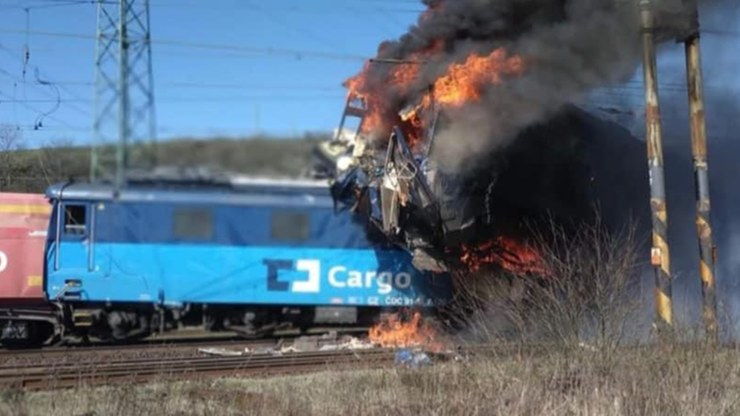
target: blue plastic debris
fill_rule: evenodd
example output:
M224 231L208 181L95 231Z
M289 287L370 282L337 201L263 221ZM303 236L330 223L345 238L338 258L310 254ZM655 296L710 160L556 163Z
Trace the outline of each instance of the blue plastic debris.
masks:
M431 360L427 354L422 351L416 352L409 349L402 349L397 351L395 355L395 361L394 361L396 365L404 365L409 366L412 368L418 368L424 366L431 365Z

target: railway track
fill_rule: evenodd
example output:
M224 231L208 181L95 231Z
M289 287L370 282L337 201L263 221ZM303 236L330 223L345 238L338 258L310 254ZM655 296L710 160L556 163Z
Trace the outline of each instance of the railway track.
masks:
M344 328L338 329L331 328L324 330L317 330L304 333L279 333L273 336L255 339L249 339L233 334L222 336L213 336L212 332L193 336L173 336L158 338L150 338L133 342L121 343L94 342L88 343L73 343L62 346L46 346L38 348L11 349L5 348L0 348L0 361L6 358L28 356L37 357L65 355L85 351L93 353L135 351L154 351L166 349L173 350L198 347L216 347L220 346L257 348L262 347L277 346L294 340L302 336L313 336L326 334L332 331L340 335L358 335L367 333L367 328Z
M0 351L0 363L7 360L27 358L34 359L42 359L58 357L71 357L79 355L147 355L167 352L172 354L185 351L194 351L199 348L220 347L235 349L254 349L275 347L279 348L285 343L291 342L296 337L280 337L254 340L248 340L236 338L230 339L218 339L183 342L164 342L144 344L124 344L120 345L106 344L83 346L59 347L51 347L29 350L6 350Z
M206 377L237 377L242 376L257 377L281 374L292 374L316 371L382 367L392 364L395 357L395 350L386 348L281 353L281 347L291 346L294 337L274 339L248 340L205 340L174 344L162 343L142 345L109 345L101 347L67 348L46 349L38 352L19 351L0 355L0 389L17 388L28 390L43 390L153 381L168 381L182 379L198 379ZM498 354L506 357L533 349L515 345L468 345L457 351L463 355ZM223 348L225 353L251 351L237 356L203 355L202 348ZM319 341L315 347L336 344L336 340L327 339L325 343Z
M5 389L10 388L19 388L27 390L41 390L140 382L147 381L168 381L178 379L197 379L207 377L248 376L263 376L289 373L291 374L315 371L382 367L393 363L394 351L390 349L369 349L363 350L320 352L298 352L286 354L258 354L233 357L222 357L218 356L146 358L110 360L102 362L60 362L50 365L39 363L0 365L0 387Z

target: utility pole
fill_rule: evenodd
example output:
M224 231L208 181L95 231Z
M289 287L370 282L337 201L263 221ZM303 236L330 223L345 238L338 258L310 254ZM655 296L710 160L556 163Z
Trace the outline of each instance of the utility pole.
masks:
M710 219L710 203L707 152L707 140L703 93L703 86L700 53L700 36L698 16L698 8L695 0L688 0L688 10L690 18L691 30L684 42L685 47L687 78L691 131L691 139L696 192L696 224L699 243L700 259L700 277L702 285L703 315L706 335L710 341L718 342L718 334L716 292L714 271L715 267L715 250Z
M645 93L646 119L646 141L650 180L652 221L652 239L651 260L655 274L655 296L658 331L668 332L673 326L672 308L672 287L670 267L670 254L667 234L668 224L663 156L661 117L659 102L655 42L655 20L650 0L640 0L640 8L643 49L643 62Z
M113 180L118 188L124 185L127 169L132 167L151 168L156 162L155 144L156 138L156 126L151 51L149 0L97 0L96 68L95 90L94 141L91 153L90 181Z

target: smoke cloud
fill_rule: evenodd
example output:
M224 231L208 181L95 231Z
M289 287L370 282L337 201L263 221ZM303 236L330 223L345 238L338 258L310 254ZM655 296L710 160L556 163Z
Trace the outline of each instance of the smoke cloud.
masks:
M523 57L528 64L524 74L500 85L489 88L482 102L461 111L452 118L453 122L439 133L437 152L443 167L454 169L476 165L478 155L487 154L514 139L523 128L547 119L567 103L580 103L589 91L598 86L623 81L633 74L640 57L638 19L632 7L616 8L612 0L581 1L564 2L558 14L552 5L543 9L549 12L549 22L537 24L526 30L515 30L522 34L502 46Z
M627 82L637 72L641 63L640 3L635 0L426 0L428 9L408 32L397 40L381 44L377 56L382 63L369 64L363 71L360 90L374 100L373 104L382 110L380 116L386 123L398 122L398 110L416 106L443 75L447 74L451 65L466 62L471 54L490 56L493 51L506 50L507 56L521 57L523 70L504 75L502 81L478 86L482 95L479 100L468 100L462 107L448 106L437 129L431 156L442 169L474 174L491 167L492 154L511 142L529 128L548 125L567 105L584 103L595 88ZM688 20L683 0L652 0L658 25L664 40L667 27L673 31L684 30ZM389 126L373 123L381 140L386 140ZM430 110L421 115L424 126L430 126ZM396 64L411 61L418 65L411 72L408 64Z
M429 9L407 33L396 41L382 43L377 58L388 59L414 59L436 45L443 44L443 53L435 53L426 59L411 89L402 91L383 85L393 70L393 65L370 65L368 78L384 96L382 100L397 110L413 104L452 64L462 62L472 53L486 55L502 47L511 55L521 56L525 63L525 72L510 77L500 84L485 86L482 100L446 112L448 121L437 133L435 157L442 168L458 170L476 166L481 158L514 139L521 130L538 122L544 122L564 105L583 102L590 91L600 86L616 84L628 80L639 66L641 53L639 8L637 0L424 0ZM685 26L684 0L661 0L653 2L659 24L673 26L679 21Z

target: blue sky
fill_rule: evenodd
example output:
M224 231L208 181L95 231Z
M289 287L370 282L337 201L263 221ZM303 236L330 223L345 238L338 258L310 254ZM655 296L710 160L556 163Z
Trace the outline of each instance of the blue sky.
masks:
M238 137L264 132L274 135L299 135L309 131L329 131L337 125L345 95L341 82L361 69L364 57L372 56L381 40L398 37L414 22L423 5L415 0L275 0L268 2L257 0L150 0L158 132L159 137L224 135ZM49 140L71 138L79 142L89 141L92 118L96 16L96 6L92 4L54 5L65 0L0 0L0 122L21 125L26 141L33 146ZM249 54L157 44L157 40L304 51L301 55L275 53ZM38 85L33 75L36 67L43 78L57 84L63 101L59 109L45 119L43 131L34 131L33 126L40 112L45 112L55 107L52 88ZM38 32L87 35L82 39L43 35ZM23 50L27 43L30 54L23 83ZM23 7L30 7L30 34L26 34L26 14ZM323 57L313 53L327 53L339 56Z
M329 131L337 125L345 97L341 82L361 69L363 59L374 55L379 42L402 35L424 7L415 0L150 0L158 132L159 138L224 136L241 137L262 133L278 136L298 136L306 132ZM0 122L21 126L27 146L38 146L61 139L84 143L90 141L92 125L96 8L92 1L76 0L0 0ZM736 41L728 51L726 38L709 36L705 38L705 66L713 79L734 79L740 56ZM601 103L639 106L642 97L640 74L633 83L598 96ZM171 41L257 48L266 53L240 53L173 45ZM37 68L42 79L53 82L61 93L62 105L43 120L44 127L39 130L32 129L40 115L55 108L53 89L36 83L34 74ZM681 68L681 49L668 44L660 65ZM679 75L662 77L671 88L679 88L683 81ZM720 29L738 30L738 19L722 22ZM30 53L24 78L23 51L27 44ZM711 43L723 40L721 49ZM303 53L282 53L284 49ZM78 37L66 37L62 34L82 35ZM737 81L730 82L737 89Z

